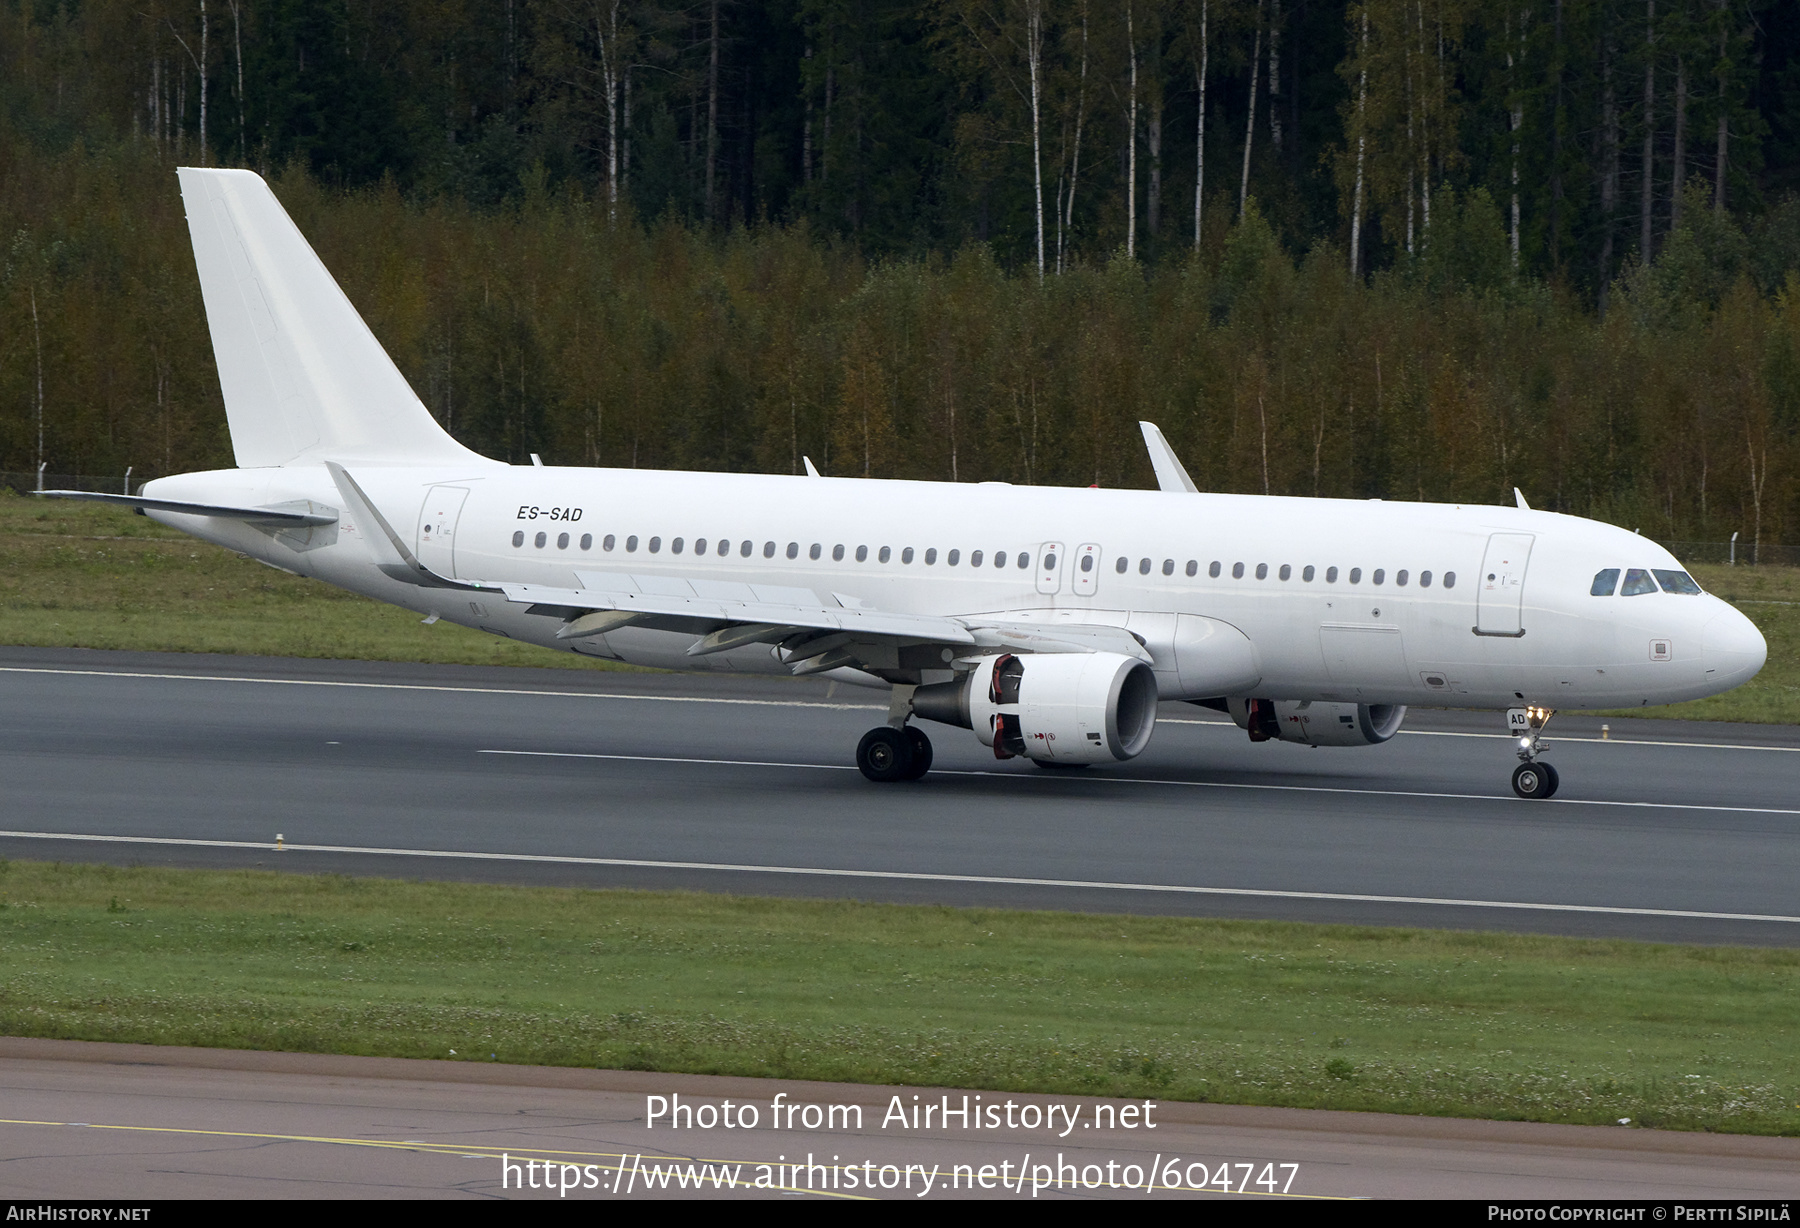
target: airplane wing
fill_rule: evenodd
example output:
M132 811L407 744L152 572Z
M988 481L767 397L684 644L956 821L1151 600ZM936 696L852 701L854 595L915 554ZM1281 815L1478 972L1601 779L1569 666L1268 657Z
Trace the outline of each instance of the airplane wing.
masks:
M500 582L481 586L501 589L510 602L527 605L529 612L564 620L557 639L582 638L633 625L699 635L687 654L696 658L760 642L779 647L794 674L804 675L847 666L868 669L893 668L898 649L919 646L944 646L957 655L985 650L1048 653L1113 651L1151 660L1140 641L1122 628L1090 626L1053 628L981 617L911 614L865 608L847 598L824 602L813 590L640 574L577 572L580 589Z

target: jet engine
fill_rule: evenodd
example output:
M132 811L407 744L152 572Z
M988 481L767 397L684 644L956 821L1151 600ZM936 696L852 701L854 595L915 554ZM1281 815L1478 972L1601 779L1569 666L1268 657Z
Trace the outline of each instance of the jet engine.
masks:
M1383 744L1397 734L1406 713L1406 705L1377 705L1232 697L1227 702L1227 710L1239 726L1247 730L1252 741L1282 740L1318 746L1355 746Z
M970 729L1001 758L1023 755L1041 762L1075 765L1127 760L1142 752L1154 729L1158 699L1156 676L1148 663L1119 653L1000 654L981 658L967 675L955 681L919 687L912 696L913 715Z

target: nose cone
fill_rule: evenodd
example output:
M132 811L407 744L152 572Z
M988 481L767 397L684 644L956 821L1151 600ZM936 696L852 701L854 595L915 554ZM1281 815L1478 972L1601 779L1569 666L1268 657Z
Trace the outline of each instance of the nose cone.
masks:
M1767 660L1767 644L1762 634L1746 616L1733 608L1719 613L1706 624L1702 638L1703 665L1708 683L1722 691L1746 682L1758 673Z

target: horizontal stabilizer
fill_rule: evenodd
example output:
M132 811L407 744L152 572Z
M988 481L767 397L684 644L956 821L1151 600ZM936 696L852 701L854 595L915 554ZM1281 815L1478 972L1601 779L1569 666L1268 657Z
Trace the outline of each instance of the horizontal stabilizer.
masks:
M212 505L137 496L61 490L33 492L44 497L99 502L148 510L240 520L254 524L266 524L284 527L321 526L335 524L339 520L337 510L305 500L274 506L249 508Z

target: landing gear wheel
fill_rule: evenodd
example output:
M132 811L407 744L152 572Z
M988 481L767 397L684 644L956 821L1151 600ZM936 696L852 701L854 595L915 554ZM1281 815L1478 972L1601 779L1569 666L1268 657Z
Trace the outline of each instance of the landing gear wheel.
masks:
M857 766L864 776L873 782L889 782L907 779L914 766L913 747L905 732L886 725L871 730L863 736L857 750Z
M1550 765L1536 762L1527 762L1519 765L1513 773L1512 786L1516 794L1522 798L1534 800L1548 799L1556 790L1559 780L1554 768Z
M917 727L909 725L903 731L911 751L911 767L904 778L914 780L922 778L931 768L934 756L933 747L927 735Z

